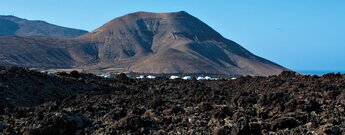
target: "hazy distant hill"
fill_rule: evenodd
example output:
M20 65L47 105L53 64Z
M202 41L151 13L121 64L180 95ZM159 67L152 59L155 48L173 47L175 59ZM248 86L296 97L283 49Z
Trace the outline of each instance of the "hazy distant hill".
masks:
M70 38L74 38L82 35L87 33L87 31L75 29L67 28L50 24L46 22L42 21L34 21L23 19L13 16L0 16L0 36L50 36L57 37Z
M285 68L263 58L256 56L245 49L238 44L225 38L206 24L196 18L185 12L163 13L159 13L137 12L117 18L109 22L97 29L74 40L42 37L6 37L0 38L0 47L5 49L0 49L0 65L16 65L30 67L69 68L82 68L88 70L101 70L121 72L169 73L210 73L240 75L261 75L265 76L281 73ZM15 29L15 25L5 20L3 24L11 26ZM11 27L9 27L3 31L11 34Z

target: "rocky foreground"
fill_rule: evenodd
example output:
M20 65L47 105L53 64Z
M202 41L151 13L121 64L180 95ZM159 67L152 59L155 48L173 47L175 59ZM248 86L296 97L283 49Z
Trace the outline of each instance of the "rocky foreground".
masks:
M170 80L162 78L155 80L134 80L121 75L114 79L103 79L90 74L81 74L73 71L71 74L61 73L55 76L50 76L41 73L20 68L2 68L0 70L0 131L4 134L105 134L229 134L332 134L344 134L345 122L345 75L335 74L330 74L320 77L299 75L293 72L283 72L280 76L262 77L243 77L230 81L200 81Z

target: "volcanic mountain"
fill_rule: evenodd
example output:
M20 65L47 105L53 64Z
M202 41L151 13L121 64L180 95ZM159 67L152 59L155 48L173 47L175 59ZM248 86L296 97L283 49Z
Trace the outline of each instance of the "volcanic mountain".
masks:
M79 38L85 41L91 41L97 45L100 62L95 67L114 69L121 71L146 72L151 73L215 73L245 75L266 75L279 74L285 68L262 58L254 55L236 43L225 38L210 27L198 19L183 11L172 13L157 13L139 12L126 15L115 19L109 22L97 29Z
M0 16L0 36L50 36L64 38L74 38L82 35L87 33L87 31L75 29L67 28L50 24L46 22L42 21L33 21L20 18L13 16Z
M77 68L92 71L136 72L149 73L206 73L240 75L255 75L264 76L277 74L287 69L272 62L257 56L253 54L236 43L225 38L206 24L186 12L160 13L139 12L130 14L114 19L93 31L75 39L65 39L42 37L6 37L0 38L0 47L8 49L0 49L0 64L5 65L24 65L28 67L39 67L43 65L48 68Z

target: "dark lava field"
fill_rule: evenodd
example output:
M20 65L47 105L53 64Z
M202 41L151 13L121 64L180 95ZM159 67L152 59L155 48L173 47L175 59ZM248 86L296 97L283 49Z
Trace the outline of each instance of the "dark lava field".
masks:
M262 77L241 77L235 80L203 81L189 80L172 80L161 78L154 80L138 80L130 79L122 74L113 79L104 79L91 74L82 74L77 72L67 73L60 73L54 77L39 72L21 68L10 68L0 67L0 130L2 134L49 135L68 135L101 134L105 135L112 134L130 134L134 135L149 134L161 135L170 134L182 135L187 134L207 134L221 135L226 134L261 135L279 134L284 135L299 134L328 134L339 135L344 134L345 124L345 75L337 74L329 74L322 76L307 76L287 71L278 76Z

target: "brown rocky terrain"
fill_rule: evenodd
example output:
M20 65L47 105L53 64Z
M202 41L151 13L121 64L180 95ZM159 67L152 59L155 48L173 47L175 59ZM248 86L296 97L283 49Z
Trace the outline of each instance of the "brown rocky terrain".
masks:
M87 33L87 31L69 28L62 27L47 23L47 22L36 20L29 20L20 18L13 16L1 16L0 14L0 36L48 36L52 37L69 38L74 38L83 35Z
M4 134L247 134L330 134L339 135L344 134L345 122L345 75L337 74L329 74L322 76L312 76L300 75L293 72L284 72L280 75L267 77L241 77L235 80L227 81L199 81L171 80L160 78L153 80L132 80L122 74L113 79L103 79L90 74L82 74L77 72L61 73L55 76L50 76L34 71L18 68L0 68L0 101L1 105L0 130Z
M243 75L264 76L280 74L286 68L253 54L233 41L227 39L207 25L195 17L183 11L182 12L164 13L159 13L139 12L130 14L114 19L97 29L93 31L75 39L70 39L51 37L55 34L50 34L44 35L50 37L45 37L28 34L21 37L6 36L0 38L0 48L5 48L0 50L0 65L6 66L11 65L25 67L57 69L73 69L77 68L91 71L95 70L107 72L131 72L154 73L202 73L234 75ZM0 26L5 28L2 33L11 33L22 36L10 30L13 24L8 22L2 24L0 18ZM51 30L42 25L29 28L36 29L31 31ZM19 19L14 17L1 17L11 21ZM57 34L60 32L56 30Z

